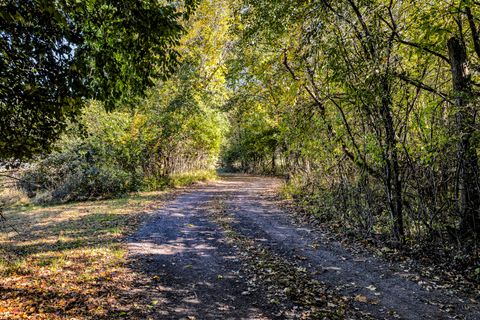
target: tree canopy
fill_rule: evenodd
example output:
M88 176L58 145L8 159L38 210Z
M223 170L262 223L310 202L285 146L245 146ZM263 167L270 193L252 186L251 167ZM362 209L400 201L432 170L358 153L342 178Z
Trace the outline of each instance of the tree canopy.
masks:
M178 53L175 49L184 33L183 23L192 13L196 4L196 0L176 1L137 1L89 0L85 1L63 0L7 0L0 3L0 158L7 159L27 157L48 149L59 136L69 121L74 120L87 99L96 99L104 102L107 109L130 103L154 83L154 79L170 75L178 62Z
M479 135L477 119L480 51L479 32L479 6L477 1L464 0L448 1L304 1L269 1L249 0L235 5L236 23L232 29L237 37L229 77L234 93L229 105L233 128L224 158L227 166L249 171L283 172L294 178L291 182L301 187L298 193L314 212L331 217L336 215L370 234L388 225L394 238L401 242L415 234L432 234L445 227L437 221L449 221L461 229L456 235L478 233L480 224L480 200L478 163Z

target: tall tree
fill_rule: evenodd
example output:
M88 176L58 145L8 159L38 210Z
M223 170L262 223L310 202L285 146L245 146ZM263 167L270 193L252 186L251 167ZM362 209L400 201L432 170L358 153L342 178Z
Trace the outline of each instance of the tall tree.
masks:
M196 5L196 0L175 1L139 0L130 1L98 0L75 1L71 0L7 0L0 3L0 159L24 158L48 149L65 127L69 120L75 119L85 100L91 98L104 101L108 109L130 102L152 84L154 78L167 76L175 66L179 54L174 50L184 31L182 21L189 17Z
M262 98L263 109L271 108L277 115L281 146L280 162L287 163L287 170L300 174L309 193L315 185L345 205L339 211L357 221L364 217L362 224L371 228L377 223L388 226L393 236L400 241L411 233L435 233L444 226L439 221L444 220L466 235L478 234L480 202L478 163L479 142L477 120L480 46L478 1L467 0L423 1L380 0L376 1L345 0L341 1L272 1L250 0L237 5L239 20L236 30L241 39L236 45L240 53L234 59L238 64L234 73L240 76L237 87L245 102L249 96ZM258 149L257 153L225 153L255 160L263 150ZM231 134L237 138L232 150L246 141L247 135ZM268 70L259 68L266 59L269 64ZM390 215L387 224L382 216L384 212ZM245 53L253 58L245 60ZM271 138L279 132L270 132Z

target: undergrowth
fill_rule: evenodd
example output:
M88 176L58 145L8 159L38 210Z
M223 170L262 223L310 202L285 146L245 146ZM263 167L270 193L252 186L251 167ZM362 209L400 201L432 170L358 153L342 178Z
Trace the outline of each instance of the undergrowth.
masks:
M192 185L196 182L215 180L217 176L216 172L213 170L197 170L197 171L175 174L169 176L157 177L150 177L145 179L143 189L152 191L157 190L164 190L168 188L174 188Z
M322 188L317 185L307 184L300 179L293 179L281 188L281 196L289 200L293 206L292 210L304 219L336 234L342 240L356 245L360 244L365 248L389 259L397 261L403 261L410 259L411 263L419 265L419 271L428 277L441 276L447 282L452 277L466 289L478 287L480 283L480 243L475 239L460 239L448 226L437 224L434 230L427 230L418 226L418 222L406 219L406 236L404 244L400 244L392 239L390 231L391 227L387 209L383 205L375 191L368 191L357 189L353 185L350 191L345 189L341 190ZM451 275L452 272L462 275L463 281Z

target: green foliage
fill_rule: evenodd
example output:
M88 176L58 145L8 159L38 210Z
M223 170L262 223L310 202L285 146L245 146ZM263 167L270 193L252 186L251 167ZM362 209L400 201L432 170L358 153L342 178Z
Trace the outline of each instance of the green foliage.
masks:
M147 146L145 171L147 176L162 179L171 175L200 170L210 170L215 167L227 125L226 120L220 109L229 94L225 84L224 74L220 71L224 68L223 53L230 16L228 6L222 1L202 2L197 10L197 14L190 22L190 31L184 38L179 51L183 56L182 62L174 76L167 80L158 82L156 86L150 90L140 110L144 120L144 140ZM216 14L216 19L211 19L212 14Z
M129 184L129 174L125 172L100 163L90 164L85 163L83 157L77 154L58 154L54 153L47 159L37 164L23 175L20 185L31 197L35 197L35 203L56 203L97 199L102 198L109 198L121 195L131 190Z
M471 1L436 2L372 1L269 1L249 0L232 5L237 15L231 35L236 41L229 57L228 86L234 91L225 107L231 126L222 154L223 164L233 169L266 173L272 172L285 174L289 182L285 192L322 221L330 220L366 236L378 233L391 237L395 241L425 239L436 242L451 230L458 230L460 224L476 225L479 218L474 194L468 204L475 213L469 218L458 211L465 211L462 169L469 160L475 170L472 194L478 193L478 127L475 119L479 80L477 71L480 60L480 44L478 38L478 7ZM470 90L453 92L451 68L447 43L454 36L465 48L471 74L467 80ZM467 160L459 146L463 142L471 156Z
M42 151L47 150L65 128L69 120L75 119L86 99L91 98L103 101L108 109L131 102L153 84L153 79L171 74L178 61L178 53L175 49L184 33L183 20L190 16L196 4L196 0L187 0L183 2L158 1L154 0L120 2L108 0L73 1L69 0L56 1L48 0L7 0L0 3L0 20L2 24L0 32L0 158L5 160L29 157Z
M210 22L205 20L205 16L201 15L191 21L192 29L184 40L195 46L195 50L186 45L176 48L185 55L178 69L168 80L156 79L156 85L148 90L146 97L140 101L134 112L125 106L108 113L100 102L91 102L78 119L78 124L72 123L69 127L68 133L56 144L56 151L36 163L23 175L22 186L32 196L36 195L37 201L50 202L60 202L118 196L132 191L145 190L154 190L189 184L195 181L209 179L217 161L226 128L226 121L219 109L224 100L226 88L218 85L223 82L222 74L208 74L208 81L199 82L199 77L204 77L213 67L221 69L220 50L211 44L216 41L227 31L223 20ZM193 37L207 24L212 36L204 38ZM199 14L206 11L212 13L213 4L205 3L199 7ZM212 55L208 61L201 56L204 51ZM228 19L228 10L223 18Z
M149 177L145 178L144 183L144 190L162 190L170 188L175 188L179 187L188 186L200 181L207 181L214 180L218 176L214 170L197 170L195 171L187 172L178 174L174 174L170 176L166 176L158 178L153 177Z
M72 126L68 133L57 143L57 150L35 163L23 173L20 185L26 192L38 202L46 203L85 200L120 196L128 192L143 190L155 190L184 185L210 178L215 159L218 153L221 139L220 129L222 123L214 123L221 118L213 110L197 113L183 109L189 107L182 104L168 110L151 109L147 112L162 111L159 118L149 118L145 114L116 111L107 113L100 103L91 103L80 118L79 126ZM155 119L163 122L152 121Z
M109 198L140 189L142 176L138 167L141 161L138 150L141 146L135 144L135 137L128 135L132 122L130 115L120 112L106 113L100 104L92 104L85 112L80 120L84 131L84 138L78 138L78 129L72 131L58 142L58 149L34 164L24 172L20 184L30 197L35 197L35 201L43 203L62 202L103 198Z

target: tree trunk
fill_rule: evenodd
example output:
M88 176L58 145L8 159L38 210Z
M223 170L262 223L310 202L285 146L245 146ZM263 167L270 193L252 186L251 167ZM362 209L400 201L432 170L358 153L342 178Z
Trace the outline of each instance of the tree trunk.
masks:
M272 155L271 166L271 170L272 174L276 174L276 150L273 150Z
M388 201L393 222L393 234L396 240L403 244L404 241L404 224L403 217L402 194L402 186L400 174L400 168L398 156L397 143L391 108L390 89L388 83L388 79L384 79L382 86L383 95L382 102L382 116L385 130L386 148L384 156L385 166L385 184Z
M456 120L457 132L460 138L458 145L458 171L459 177L458 181L459 203L459 211L461 217L460 232L466 236L480 234L480 196L478 184L479 173L478 162L478 158L473 137L475 123L476 113L469 100L472 94L467 60L467 56L465 47L458 38L452 37L448 42L448 48L456 106L458 109L456 115Z

